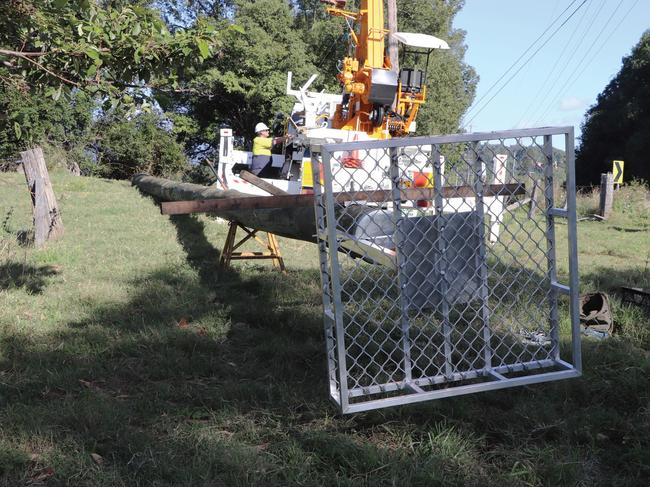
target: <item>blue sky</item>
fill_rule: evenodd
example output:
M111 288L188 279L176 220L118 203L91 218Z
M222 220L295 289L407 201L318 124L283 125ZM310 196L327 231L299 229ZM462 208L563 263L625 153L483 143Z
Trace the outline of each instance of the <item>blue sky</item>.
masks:
M466 130L482 131L555 125L575 125L577 135L586 110L621 67L622 58L630 53L644 31L650 28L650 0L588 0L555 35L551 35L583 0L466 0L465 6L455 19L454 26L467 31L466 42L468 48L465 59L478 73L480 77L475 103L465 118ZM491 91L487 91L568 6L570 8ZM549 37L549 41L493 99L487 103L498 90Z

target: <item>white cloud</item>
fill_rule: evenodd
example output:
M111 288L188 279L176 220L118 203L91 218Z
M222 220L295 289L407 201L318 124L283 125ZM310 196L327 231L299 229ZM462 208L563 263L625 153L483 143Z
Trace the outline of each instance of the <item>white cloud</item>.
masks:
M580 110L586 107L587 103L587 100L578 98L573 96L563 98L560 102L559 109L562 111L571 111Z

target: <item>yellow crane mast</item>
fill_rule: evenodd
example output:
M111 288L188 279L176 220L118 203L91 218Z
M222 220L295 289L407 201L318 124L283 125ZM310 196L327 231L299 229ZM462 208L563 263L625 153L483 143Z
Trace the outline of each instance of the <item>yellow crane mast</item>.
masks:
M358 13L345 9L346 0L320 0L328 5L327 13L344 18L350 23L358 24L358 33L354 25L350 25L350 35L355 48L354 57L350 56L344 58L338 78L344 89L343 102L338 106L332 121L332 128L366 132L373 138L381 139L407 135L420 107L426 100L426 87L421 79L414 90L409 77L413 70L407 70L406 75L401 75L391 70L390 62L385 53L385 42L388 31L384 25L384 0L361 0Z

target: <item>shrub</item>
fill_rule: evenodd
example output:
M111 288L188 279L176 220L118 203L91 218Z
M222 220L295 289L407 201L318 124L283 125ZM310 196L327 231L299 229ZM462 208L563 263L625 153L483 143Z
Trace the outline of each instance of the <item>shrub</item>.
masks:
M131 119L108 117L98 122L97 133L97 162L96 171L102 176L115 179L127 179L136 174L142 172L158 176L171 176L184 171L188 168L188 162L183 152L183 148L163 126L163 121L157 116L153 114L141 114Z

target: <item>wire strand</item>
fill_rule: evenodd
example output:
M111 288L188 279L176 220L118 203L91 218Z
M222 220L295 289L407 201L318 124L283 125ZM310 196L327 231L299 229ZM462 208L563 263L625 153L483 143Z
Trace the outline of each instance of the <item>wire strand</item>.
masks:
M569 10L573 4L579 0L573 0L566 9L553 20L549 25L528 47L506 70L488 89L485 94L480 97L474 104L475 107L479 105L483 99L487 97L492 90L517 64L534 46L552 27L565 13L565 12ZM471 107L468 113L472 111Z
M577 80L581 73L576 77L574 76L582 66L587 57L591 54L595 47L599 46L595 51L596 56L606 42L599 44L594 42L587 51L571 73L561 87L555 94L540 116L534 121L537 123L542 121L553 107L564 91ZM610 24L610 22L606 20L598 34L595 36L594 41L600 38ZM615 8L609 18L613 18L616 14L622 5L624 0L620 0ZM612 32L613 33L618 27L629 13L631 9L624 15ZM636 6L635 2L632 7ZM587 64L585 68L589 65Z
M463 127L472 122L489 104L514 78L535 56L554 36L578 11L588 0L583 0L569 16L556 29L551 35L525 62L501 87L472 117L470 120L463 124Z
M585 10L576 28L573 30L569 39L565 44L560 55L557 58L552 68L548 72L547 76L515 125L519 127L521 123L528 118L532 118L539 108L539 103L547 98L553 88L553 84L548 84L554 74L562 59L568 51L576 34L577 34L583 22L588 16L589 8L592 4L591 2ZM558 73L562 73L578 51L592 27L602 8L606 0L602 0L600 5L580 37L571 50L569 55Z

